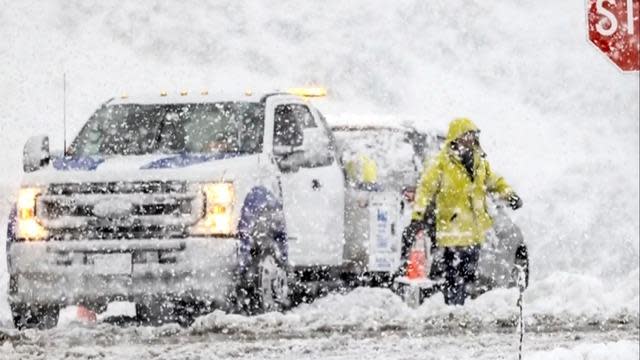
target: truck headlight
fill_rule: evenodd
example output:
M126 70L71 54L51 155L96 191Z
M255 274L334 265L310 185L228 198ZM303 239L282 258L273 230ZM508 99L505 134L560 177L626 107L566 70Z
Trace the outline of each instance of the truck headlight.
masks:
M19 191L17 205L17 222L16 235L18 239L37 240L47 237L47 230L37 221L36 214L36 204L37 198L41 193L41 189L35 188L21 188Z
M191 233L195 235L228 235L233 233L234 229L232 222L232 211L235 200L235 196L233 184L229 183L208 183L202 185L202 190L204 197L204 217L191 228Z

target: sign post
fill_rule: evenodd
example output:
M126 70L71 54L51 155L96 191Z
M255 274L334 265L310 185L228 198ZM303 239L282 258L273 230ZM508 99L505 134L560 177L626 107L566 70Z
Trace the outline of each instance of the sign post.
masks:
M640 0L588 0L588 16L589 40L624 72L640 71Z

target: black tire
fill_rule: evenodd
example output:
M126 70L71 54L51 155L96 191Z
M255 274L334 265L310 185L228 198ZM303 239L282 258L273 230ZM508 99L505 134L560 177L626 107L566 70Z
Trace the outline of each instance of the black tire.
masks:
M13 322L16 329L20 330L27 329L50 329L56 326L58 322L60 306L56 305L30 304L12 303L10 304Z
M193 323L197 314L196 306L185 302L159 298L147 299L135 303L136 313L136 320L139 325L152 326L160 326L172 322L176 322L183 327L188 327Z
M279 312L287 309L290 304L290 295L288 283L288 266L282 262L272 248L272 245L263 251L257 250L252 258L253 262L241 278L237 292L237 308L242 312L248 315L255 315L274 311Z
M515 258L514 278L517 286L519 268L523 268L524 278L524 290L528 287L529 283L530 271L528 251L527 247L523 244L518 247L516 251Z
M162 315L160 310L161 304L147 302L143 303L135 303L136 315L136 319L138 324L144 326L158 326L163 324L168 321Z
M180 302L178 306L178 310L175 315L176 316L176 320L180 326L184 327L188 327L192 325L197 317L198 316L205 313L202 308L197 303L193 302Z

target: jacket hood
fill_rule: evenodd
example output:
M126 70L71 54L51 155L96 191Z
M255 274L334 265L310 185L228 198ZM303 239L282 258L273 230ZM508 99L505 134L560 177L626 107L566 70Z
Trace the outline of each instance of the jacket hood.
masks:
M478 127L468 118L457 118L450 122L448 133L446 139L446 143L449 144L464 134L471 131L476 131L476 132L480 131Z

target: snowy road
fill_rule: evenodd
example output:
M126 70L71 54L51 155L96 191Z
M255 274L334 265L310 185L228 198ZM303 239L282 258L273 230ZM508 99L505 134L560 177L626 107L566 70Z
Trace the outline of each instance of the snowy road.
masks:
M153 359L218 359L242 357L249 359L366 359L370 358L389 359L476 359L517 358L517 337L514 332L473 334L457 330L445 335L422 335L403 332L385 331L379 334L345 334L330 332L309 334L305 337L277 337L257 338L240 334L226 335L220 332L199 334L170 325L160 328L120 328L110 325L101 325L95 328L76 326L45 332L31 332L7 334L0 333L0 337L8 337L0 348L0 359ZM571 332L529 333L525 339L525 359L638 359L638 333L637 328L630 331L615 330L604 332L585 331Z
M437 295L418 309L409 308L387 289L357 289L347 294L332 294L311 304L305 304L285 313L273 313L252 317L226 314L218 311L200 318L188 329L171 323L160 327L117 326L105 323L89 326L70 321L74 313L74 308L67 308L61 315L61 325L49 331L0 329L0 359L185 359L234 358L240 356L251 359L289 358L294 359L352 359L375 358L398 359L476 359L517 358L517 320L515 307L509 304L515 294L511 291L499 291L479 298L464 308L448 308ZM637 359L640 348L638 314L632 311L602 316L594 313L572 314L567 311L553 315L538 313L532 302L525 314L527 333L525 340L526 359Z

